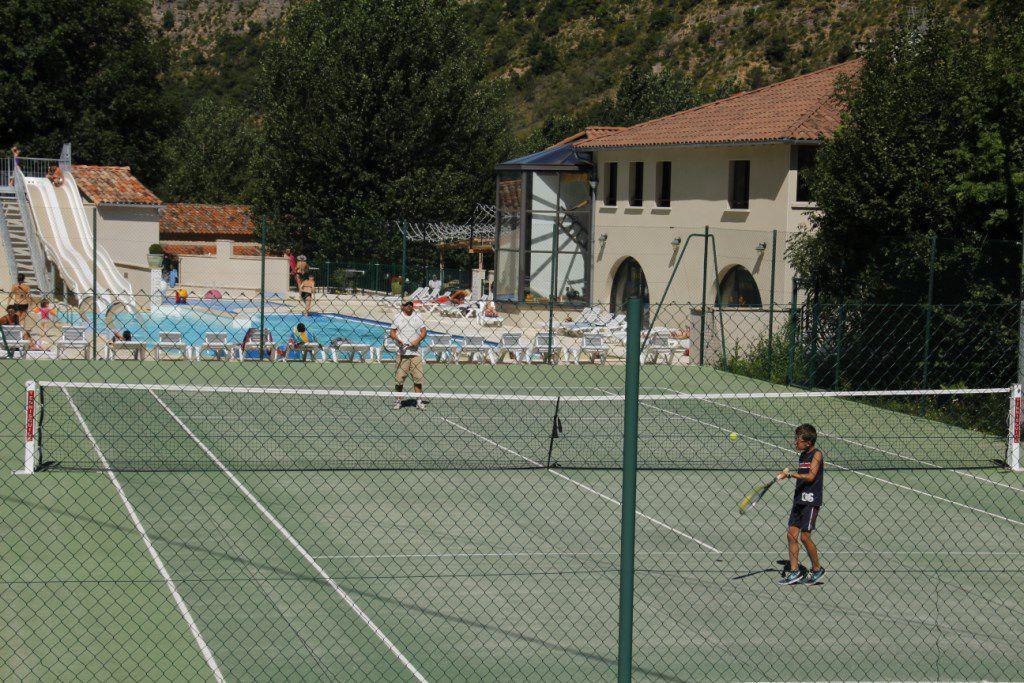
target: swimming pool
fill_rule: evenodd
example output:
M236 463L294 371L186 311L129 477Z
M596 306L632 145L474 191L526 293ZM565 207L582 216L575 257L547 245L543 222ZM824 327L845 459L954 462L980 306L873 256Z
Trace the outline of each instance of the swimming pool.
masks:
M150 310L133 313L122 313L98 319L98 330L101 335L110 336L115 328L119 332L130 331L136 340L156 342L160 332L180 332L185 343L192 346L202 343L207 332L227 332L229 342L240 343L249 329L259 327L259 313L246 312L236 315L219 314L176 305L159 305ZM269 313L265 314L265 325L275 342L285 343L291 335L292 329L300 322L304 323L318 341L326 345L333 339L344 337L355 343L380 344L391 323L345 315L315 313L309 316L292 313ZM61 319L70 324L90 324L88 317L81 318L75 313L62 312Z

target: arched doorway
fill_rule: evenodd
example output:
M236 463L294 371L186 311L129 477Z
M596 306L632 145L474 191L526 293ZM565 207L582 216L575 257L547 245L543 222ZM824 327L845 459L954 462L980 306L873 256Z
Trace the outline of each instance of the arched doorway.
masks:
M610 306L611 312L616 313L624 312L626 302L631 299L638 298L644 302L645 316L649 305L649 296L646 278L640 264L634 259L630 257L625 259L619 266L613 279Z
M715 304L720 307L761 307L762 303L758 287L751 273L744 267L737 265L728 269L720 281Z

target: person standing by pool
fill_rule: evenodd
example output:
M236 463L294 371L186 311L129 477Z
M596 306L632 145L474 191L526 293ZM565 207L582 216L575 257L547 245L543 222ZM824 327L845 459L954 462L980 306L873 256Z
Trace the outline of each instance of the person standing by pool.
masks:
M306 273L299 284L299 289L301 300L304 306L304 314L309 317L313 299L313 294L315 290L315 280L312 273Z
M22 315L27 312L31 303L31 294L29 286L25 282L25 276L22 272L17 275L17 283L12 287L9 298L9 301L14 307L17 312Z
M294 281L296 276L297 261L296 257L291 248L286 248L284 252L288 259L289 263L289 275L290 279Z
M402 303L400 312L391 325L389 336L398 346L396 363L395 392L399 394L403 391L405 378L411 375L414 385L414 391L418 394L422 394L424 381L423 366L419 346L426 337L426 326L421 316L415 312L414 301L408 300ZM393 408L398 409L402 407L402 397L397 395ZM421 410L425 409L425 405L421 397L416 399L416 407Z
M293 276L296 283L296 288L301 288L301 283L307 274L308 273L309 265L305 255L298 255Z

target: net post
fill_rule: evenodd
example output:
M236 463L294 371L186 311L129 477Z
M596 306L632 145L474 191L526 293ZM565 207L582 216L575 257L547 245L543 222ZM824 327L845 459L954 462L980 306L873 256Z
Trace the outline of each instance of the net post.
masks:
M18 475L31 474L35 471L36 449L35 405L38 388L36 381L26 381L26 401L24 438L25 436L23 468L13 472Z
M620 583L618 651L618 683L627 683L631 680L632 660L634 564L635 540L636 486L640 365L640 330L642 322L642 302L638 299L631 299L627 305L627 333L622 480L620 554Z
M1012 471L1019 472L1024 471L1024 466L1022 466L1020 453L1022 410L1022 384L1014 384L1011 389L1008 419L1008 435L1007 464Z

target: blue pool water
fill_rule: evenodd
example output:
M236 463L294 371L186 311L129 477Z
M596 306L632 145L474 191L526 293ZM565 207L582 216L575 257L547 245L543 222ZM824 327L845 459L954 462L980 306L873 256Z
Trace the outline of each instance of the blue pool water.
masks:
M246 312L232 316L172 305L160 305L151 310L134 314L120 313L108 319L99 318L99 334L111 335L111 326L119 331L130 331L135 339L146 341L157 341L159 332L177 331L181 333L185 342L190 345L201 344L207 332L227 332L229 342L240 344L249 328L259 328L259 314ZM391 323L335 314L315 314L308 316L291 313L284 314L267 312L265 316L265 324L275 342L286 343L295 325L302 321L320 343L327 344L333 339L344 337L356 343L380 344ZM71 320L76 314L59 316L69 323L88 324L89 320Z

